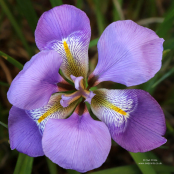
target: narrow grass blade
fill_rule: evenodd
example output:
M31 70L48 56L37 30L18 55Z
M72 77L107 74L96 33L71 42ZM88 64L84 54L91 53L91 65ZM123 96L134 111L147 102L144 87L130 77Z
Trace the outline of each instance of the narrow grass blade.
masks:
M70 174L80 174L80 173L74 170L67 169L67 173Z
M12 64L16 67L20 69L21 71L23 67L23 65L13 58L6 54L0 51L0 56L4 58L6 60Z
M62 0L50 0L50 2L52 6L53 7L58 6L63 4Z
M95 38L97 39L92 40L89 45L89 49L90 48L97 45L99 38Z
M8 83L2 82L0 80L0 85L3 86L9 87L10 85Z
M8 129L8 126L4 123L0 121L0 125L1 125L6 128Z
M114 6L113 11L113 17L114 21L120 20L124 20L124 15L122 10L122 6L123 0L113 0L113 8Z
M157 5L156 1L148 0L146 0L146 5L152 8L148 8L147 12L149 16L155 16L157 12Z
M93 0L93 1L95 5L95 11L97 19L98 28L99 32L99 35L101 35L104 30L105 27L104 22L104 17L101 11L100 4L102 3L98 0Z
M163 76L157 81L152 85L152 88L156 87L156 86L168 77L174 73L174 68L173 68Z
M138 1L133 5L134 9L133 14L133 19L138 19L139 16L142 8L143 4L144 1ZM134 2L135 2L135 1L134 0Z
M31 0L24 0L26 1L22 0L17 0L17 2L19 6L20 10L23 14L27 20L30 27L33 32L35 31L38 19L37 15L32 5Z
M166 124L167 128L170 133L174 133L174 128L173 128L168 120L166 120Z
M14 28L18 36L23 44L29 55L30 56L32 56L32 53L29 46L28 45L28 44L24 36L23 35L21 30L12 14L4 1L5 0L0 0L0 4L4 12L5 12Z
M57 167L57 165L47 158L46 158L49 170L49 173L52 174L58 174Z
M143 163L143 159L148 159L148 157L146 153L135 153L129 152L132 157L136 163L143 174L157 174L152 166L153 165L147 164L149 165L140 164Z
M22 153L19 153L18 159L17 162L14 173L12 174L31 174L32 170L32 167L34 158L32 157L30 157Z

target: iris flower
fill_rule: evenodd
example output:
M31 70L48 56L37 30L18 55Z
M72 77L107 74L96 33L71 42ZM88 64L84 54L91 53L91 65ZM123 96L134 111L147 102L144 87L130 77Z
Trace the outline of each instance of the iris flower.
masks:
M84 12L71 5L63 5L54 8L42 14L38 22L35 33L35 40L40 52L31 58L24 66L23 70L16 76L11 85L7 94L9 102L13 105L9 113L9 131L10 147L28 155L34 157L46 155L51 160L63 168L76 170L80 172L85 172L101 166L105 161L109 153L111 146L111 138L122 147L131 152L146 152L158 147L165 143L166 139L162 136L166 131L164 114L160 106L149 93L139 89L128 89L120 90L98 89L90 92L90 88L104 81L110 81L123 84L128 87L141 84L147 81L154 76L161 66L162 53L163 49L162 45L164 40L156 35L154 31L141 26L130 20L120 21L114 22L108 26L102 34L98 42L98 63L95 69L87 81L88 65L88 48L90 40L91 32L89 19ZM90 115L86 107L85 102L91 103L91 110L99 120L94 120ZM58 73L61 69L64 78ZM70 83L67 82L63 79L67 79Z

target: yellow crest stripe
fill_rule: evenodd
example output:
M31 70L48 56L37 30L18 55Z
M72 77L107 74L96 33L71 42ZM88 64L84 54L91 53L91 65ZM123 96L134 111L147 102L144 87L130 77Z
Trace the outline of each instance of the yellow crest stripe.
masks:
M69 68L71 70L71 74L72 74L77 77L80 75L78 67L76 64L76 63L72 55L70 50L66 41L63 41L63 44L67 59Z
M120 114L125 115L123 116L128 116L128 114L120 108L116 106L110 102L105 99L104 98L104 97L97 95L95 95L93 99L93 101L96 101L96 105L97 104L102 106L113 110Z
M63 108L60 103L61 102L58 102L56 103L48 110L38 119L38 123L42 122L42 121L50 115L54 113L59 110L59 112L62 108L63 110Z
M70 103L68 107L63 107L60 103L61 96L62 95L58 96L57 101L42 115L40 117L37 121L39 122L37 123L40 123L45 119L50 116L54 113L57 112L57 115L59 115L59 118L64 118L70 114L74 109L78 102L78 98L76 98L76 100L71 103Z

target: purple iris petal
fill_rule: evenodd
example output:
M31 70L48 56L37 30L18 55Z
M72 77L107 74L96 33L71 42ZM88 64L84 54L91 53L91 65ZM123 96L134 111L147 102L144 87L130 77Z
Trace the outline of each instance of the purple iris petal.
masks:
M98 43L98 52L99 56L98 59L98 63L93 73L90 77L95 76L98 78L98 83L102 81L111 81L123 84L127 86L131 86L136 85L143 83L147 81L155 75L159 70L161 66L162 53L163 49L162 45L164 40L158 37L155 32L147 28L140 26L129 19L125 21L118 21L111 24L107 27L101 36Z
M63 74L71 81L70 75L73 75L77 77L82 76L86 79L88 71L88 48L90 40L91 32L90 24L89 20L87 16L84 12L77 8L73 6L69 5L63 5L54 8L44 13L39 20L37 26L35 33L35 38L37 46L41 50L49 49L49 50L53 49L57 51L61 56L63 60L61 67Z
M11 109L9 115L9 133L11 149L15 149L30 156L40 156L45 154L48 157L55 163L66 169L73 169L81 172L85 172L101 166L105 161L108 155L111 145L111 137L124 148L133 152L143 152L148 151L160 146L166 142L166 139L162 137L166 131L164 114L158 104L147 92L140 90L114 90L100 89L93 92L88 90L91 87L102 81L112 81L124 84L130 86L140 84L145 82L154 76L161 66L162 52L163 50L162 45L164 40L159 38L152 30L138 25L131 20L114 22L106 28L99 40L98 45L98 50L99 54L98 63L96 68L89 78L88 88L85 89L88 69L88 48L90 40L91 32L89 19L84 12L70 5L63 5L54 8L44 13L39 20L35 33L36 43L41 52L34 56L30 61L26 63L23 69L16 77L13 81L7 95L10 102L14 105ZM62 78L58 73L60 67L65 77L74 83L77 91L72 94L68 94L60 93L60 90L73 89ZM92 119L86 109L84 101L90 102L93 113L104 123ZM72 115L68 118L79 102L80 97L84 98Z
M48 120L48 119L52 118L59 119L64 119L70 115L72 113L76 106L78 102L79 101L75 101L68 106L69 107L63 108L60 101L62 97L63 94L61 93L55 93L55 94L51 96L49 101L48 104L40 108L31 110L27 110L25 111L30 118L34 120L39 128L39 130L41 134L42 135L46 124Z
M160 106L159 105L150 94L144 91L140 90L133 90L133 93L136 93L138 99L138 103L137 108L130 115L130 119L128 119L127 127L125 131L125 132L118 134L117 133L112 131L112 127L111 130L111 134L113 139L124 148L132 152L144 152L152 150L162 145L168 141L161 135L164 135L166 130L165 119L163 112ZM129 90L127 90L128 92L129 94Z
M43 135L42 143L45 154L48 157L55 163L56 163L62 167L67 169L71 169L76 170L80 172L85 172L91 170L100 166L104 163L107 157L110 150L111 144L111 138L108 129L104 123L94 120L90 117L89 113L85 113L81 116L73 112L73 115L67 119L59 120L52 119L48 120Z
M90 39L91 32L89 19L85 13L79 9L73 6L69 5L63 5L54 8L42 14L42 15L38 22L35 33L35 37L36 43L39 49L42 50L47 48L51 49L53 49L49 47L50 44L55 42L57 41L61 41L65 38L74 33L82 32L83 36L84 35L86 34L88 39Z
M150 96L150 94L142 90L131 89L127 90L111 90L101 89L96 91L96 96L92 99L92 103L91 107L96 116L100 119L106 123L110 131L112 138L121 146L129 151L134 152L144 152L149 151L160 146L166 142L166 139L161 136L166 132L165 120L163 112L161 108L154 98ZM103 97L103 101L99 100ZM108 102L102 102L106 100Z
M35 157L39 156L43 156L44 154L42 147L41 141L42 138L38 128L35 122L30 118L28 116L25 112L25 110L20 109L13 106L10 111L9 114L8 122L9 132L10 146L12 150L16 148L19 152L24 153L30 156Z
M7 94L8 99L10 103L19 108L28 110L33 109L35 109L43 106L47 104L51 95L56 92L58 92L58 90L57 83L61 81L62 77L58 74L59 68L61 64L61 59L57 52L56 53L53 49L52 51L42 51L34 56L32 58L24 67L24 69L16 76L11 85Z

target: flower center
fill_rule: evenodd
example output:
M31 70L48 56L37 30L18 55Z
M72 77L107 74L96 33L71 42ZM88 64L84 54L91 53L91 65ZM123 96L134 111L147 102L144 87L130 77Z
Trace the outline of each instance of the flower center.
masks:
M83 78L82 76L78 77L76 77L72 75L70 76L71 78L74 82L75 87L77 91L73 92L75 93L69 94L65 94L61 96L60 104L64 107L67 107L68 106L73 102L81 97L83 97L87 100L84 100L91 104L91 102L92 98L96 95L91 91L89 91L85 89L83 82Z

